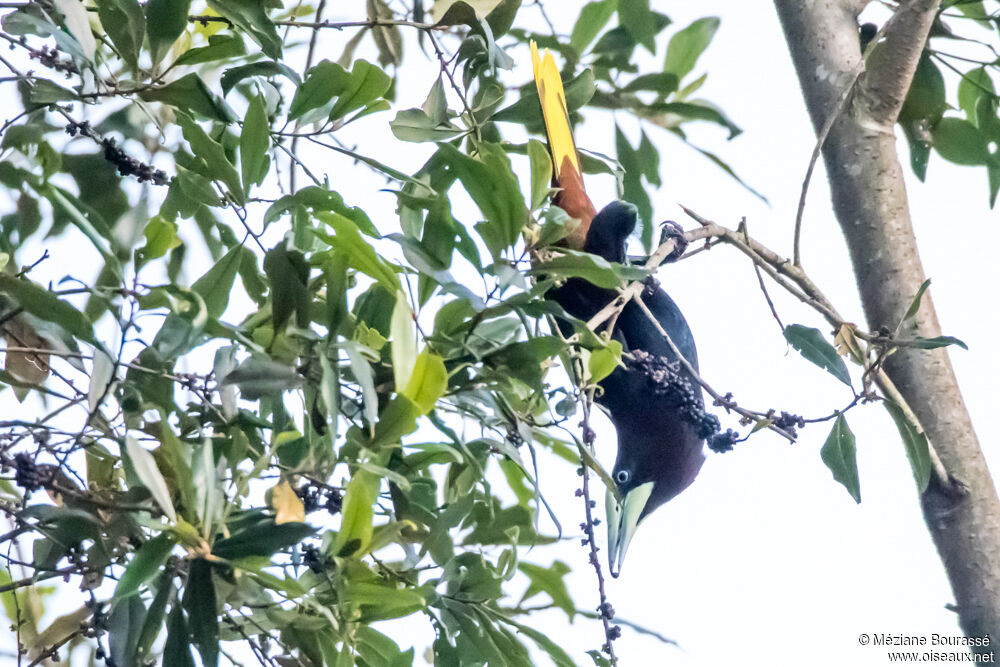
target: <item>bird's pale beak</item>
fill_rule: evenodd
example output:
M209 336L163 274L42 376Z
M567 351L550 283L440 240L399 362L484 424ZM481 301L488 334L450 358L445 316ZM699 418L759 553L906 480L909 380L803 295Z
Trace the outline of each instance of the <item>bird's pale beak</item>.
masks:
M638 486L627 493L619 504L613 492L609 489L606 496L606 519L608 531L609 571L613 577L618 577L629 544L639 524L640 518L653 489L654 482L648 482Z

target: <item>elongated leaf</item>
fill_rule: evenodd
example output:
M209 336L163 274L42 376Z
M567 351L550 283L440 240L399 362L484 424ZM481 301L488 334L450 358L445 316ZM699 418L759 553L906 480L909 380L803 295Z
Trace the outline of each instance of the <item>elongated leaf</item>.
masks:
M358 552L363 553L372 537L373 507L377 498L379 483L378 478L365 470L357 470L347 486L343 499L342 510L342 524L333 546L332 553L339 556L349 556Z
M445 366L444 359L425 348L417 358L408 382L403 394L412 400L420 409L423 414L430 412L434 407L435 403L446 392L448 381L448 374Z
M664 71L675 75L679 81L691 72L699 58L711 42L720 24L720 20L714 16L697 20L675 34L671 39L668 46L664 67Z
M572 30L569 43L578 54L582 54L604 28L617 8L617 0L601 0L587 3L582 9L579 16Z
M968 346L960 339L950 336L937 336L939 337L927 338L918 337L908 342L908 346L924 349L934 349L954 345L962 348L968 350Z
M844 486L857 503L861 502L860 484L857 463L855 437L851 431L843 415L837 416L832 429L820 451L821 459L831 471L835 480Z
M220 79L220 83L225 97L238 84L248 78L258 76L268 78L278 75L282 75L297 86L301 84L301 79L296 71L284 63L268 61L260 61L227 69Z
M252 39L260 45L263 52L271 59L277 61L282 58L282 42L275 25L268 16L264 0L208 0L208 5L243 31L250 35Z
M115 604L128 597L138 592L140 586L149 581L159 573L160 569L170 554L176 542L175 538L167 533L163 533L144 543L137 551L119 580L114 593Z
M544 202L551 189L553 168L549 152L543 143L533 139L528 142L527 149L531 170L531 206L532 210L539 208Z
M139 52L142 46L145 34L145 17L139 3L135 0L96 0L96 5L101 23L122 58L133 71L137 68Z
M636 42L642 45L651 53L655 53L656 22L650 7L650 0L619 0L618 6L619 20Z
M170 105L182 111L195 113L210 119L228 123L234 121L234 116L224 101L210 91L206 84L197 74L191 73L180 78L164 86L148 89L139 93L140 98L148 102L158 102Z
M269 162L267 153L271 145L267 115L266 109L263 100L260 96L255 96L250 102L244 121L240 142L240 151L242 178L244 191L249 192L251 185L262 183L268 172Z
M190 145L193 152L202 164L199 171L210 178L220 181L226 185L229 193L237 204L241 205L245 204L245 195L238 172L228 158L222 145L210 138L206 132L186 114L177 112L177 120L182 129L184 137Z
M172 503L170 491L152 455L140 445L134 437L126 435L125 446L126 452L137 475L148 490L167 518L174 523L178 520Z
M521 194L518 182L511 169L509 160L499 145L483 143L478 146L479 150L478 159L464 155L448 143L440 146L439 153L450 165L487 220L480 224L475 227L495 257L516 241L528 217L528 211Z
M784 334L787 342L805 358L826 371L848 386L853 386L846 365L833 346L829 343L818 329L806 327L802 325L793 324L786 327Z
M372 428L376 422L378 414L378 396L375 389L373 373L370 365L361 353L358 346L355 342L351 341L344 344L344 348L347 353L352 372L362 389L363 412L366 420Z
M415 322L415 316L404 293L399 290L391 320L392 358L395 383L398 392L402 392L407 386L417 360L417 344Z
M56 323L67 332L82 340L96 345L91 324L86 316L69 303L59 298L53 293L26 279L19 279L7 274L0 274L0 293L13 297L25 311L42 320Z
M203 667L217 667L219 651L219 623L216 608L216 594L212 571L212 563L202 558L196 558L190 562L187 581L184 594L183 603L188 615L192 637L201 656Z
M153 64L158 64L177 39L187 27L187 18L190 12L190 0L151 0L145 5L146 23L146 30Z
M900 406L888 399L884 399L883 404L895 423L900 435L917 484L918 492L922 493L926 490L930 480L931 464L928 440L924 433L916 430L907 418L905 412Z

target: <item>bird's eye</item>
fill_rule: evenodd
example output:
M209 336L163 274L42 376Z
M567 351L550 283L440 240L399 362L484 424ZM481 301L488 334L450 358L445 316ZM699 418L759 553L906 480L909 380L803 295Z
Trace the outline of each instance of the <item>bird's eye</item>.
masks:
M630 478L630 474L628 470L621 470L616 473L615 480L620 484L624 484L628 482Z

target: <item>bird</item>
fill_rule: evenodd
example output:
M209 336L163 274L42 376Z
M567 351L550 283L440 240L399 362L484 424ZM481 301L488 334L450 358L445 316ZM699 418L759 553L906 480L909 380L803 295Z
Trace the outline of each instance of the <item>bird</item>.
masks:
M623 345L622 365L601 381L595 400L607 412L618 436L618 450L611 477L616 489L609 488L606 495L609 571L617 578L628 547L640 523L655 510L690 486L704 465L704 440L718 430L718 419L705 412L703 395L697 379L698 359L694 336L680 308L660 285L650 276L639 297L671 340L667 339L638 304L630 300L618 315L610 335ZM552 202L581 222L564 241L567 247L596 255L610 262L627 263L626 245L638 219L635 206L616 200L597 212L585 189L578 155L572 135L561 77L551 54L546 50L542 56L534 43L530 44L535 79L554 167L553 181L557 191ZM618 292L597 286L581 278L571 278L550 290L547 297L559 304L567 314L587 322L617 297ZM664 238L675 238L679 243L667 261L676 259L683 251L683 232L675 222L664 223ZM564 319L557 322L564 335L573 332L572 325Z

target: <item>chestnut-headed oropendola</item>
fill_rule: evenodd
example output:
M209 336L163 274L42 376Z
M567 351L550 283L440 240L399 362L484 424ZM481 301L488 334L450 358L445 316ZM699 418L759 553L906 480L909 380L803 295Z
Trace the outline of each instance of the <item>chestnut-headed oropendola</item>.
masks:
M618 435L618 453L611 476L617 487L618 499L609 488L606 500L610 573L617 577L627 549L639 523L654 510L690 486L704 462L703 444L705 437L717 430L717 419L705 413L701 389L689 370L680 362L669 343L638 304L629 301L618 316L611 335L623 344L623 364L601 382L597 403L607 410ZM613 202L597 213L584 187L581 165L573 139L560 75L550 52L540 55L535 44L530 44L535 77L554 166L554 185L559 189L552 201L580 223L565 241L570 248L596 254L610 262L626 263L626 241L636 225L637 210L627 202ZM650 279L640 297L692 368L698 370L697 352L691 330L676 304L656 282ZM548 293L571 316L587 321L617 297L616 291L600 288L581 278L572 278ZM684 239L675 223L666 232ZM565 334L573 330L566 322L561 322ZM680 243L672 258L684 251Z

